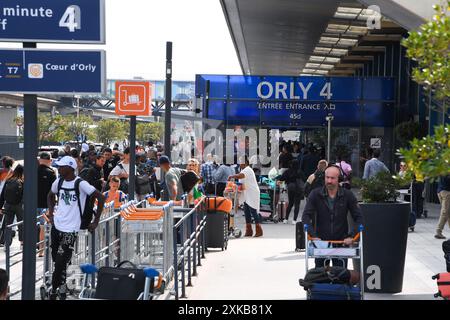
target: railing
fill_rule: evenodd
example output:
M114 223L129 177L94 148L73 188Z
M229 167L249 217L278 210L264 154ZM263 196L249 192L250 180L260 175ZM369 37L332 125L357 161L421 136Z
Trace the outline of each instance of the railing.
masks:
M204 197L192 209L188 208L180 208L174 210L174 215L181 213L181 218L173 227L173 256L174 291L172 292L177 300L180 298L186 298L186 294L185 290L186 286L192 286L191 277L197 275L197 266L201 266L201 259L205 257L205 236L204 232L206 223L206 202ZM181 296L179 296L179 278L181 275ZM187 273L187 285L186 282L186 271Z
M92 234L86 230L80 230L72 255L71 264L72 268L84 263L92 263L97 265L110 266L120 259L118 247L120 246L120 213L114 211L114 203L112 202L105 205L101 219L96 230ZM45 293L51 286L51 278L53 270L53 265L51 257L50 239L51 225L47 221L44 225L45 231L45 239L36 243L36 255L40 252L44 251L44 256L42 273L37 272L36 284L43 279L41 289L41 298L45 300ZM13 229L23 225L23 220L6 226L4 231L5 239L5 271L11 276L11 268L23 262L23 252L22 247L19 251L12 253L11 249ZM74 281L73 285L80 285L77 281L82 279L81 273L73 273L67 272L67 283ZM15 286L17 288L9 294L9 298L13 297L21 293L21 287ZM45 217L45 212L36 219L38 220ZM20 257L16 261L14 257Z

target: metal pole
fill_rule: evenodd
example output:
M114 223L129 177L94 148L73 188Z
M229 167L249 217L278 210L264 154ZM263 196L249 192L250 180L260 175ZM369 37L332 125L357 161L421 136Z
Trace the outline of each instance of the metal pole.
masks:
M331 157L331 121L335 118L331 115L333 114L328 114L328 115L326 118L326 119L328 123L328 138L327 155L327 159L328 163L330 163Z
M135 173L136 151L136 116L130 116L130 164L129 177L129 181L128 194L129 200L134 200L135 198L135 179L136 171Z
M25 181L24 186L24 209L23 218L24 222L23 233L23 245L22 284L22 300L35 300L36 267L36 246L37 230L36 225L37 221L36 217L37 209L37 188L38 184L37 169L38 137L38 124L37 115L38 111L37 100L37 95L24 95L24 138L24 170ZM36 48L36 43L23 43L23 48Z
M166 42L166 75L165 98L165 128L164 149L164 153L170 158L170 152L171 130L171 116L172 94L172 42Z

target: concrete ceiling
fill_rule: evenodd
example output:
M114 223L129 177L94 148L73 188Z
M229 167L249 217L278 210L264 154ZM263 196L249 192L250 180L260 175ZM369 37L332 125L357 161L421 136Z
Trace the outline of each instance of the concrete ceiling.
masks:
M222 5L240 59L242 69L244 73L268 75L299 75L317 44L321 35L326 29L329 21L333 16L341 1L335 0L323 0L317 1L299 0L222 0Z
M360 41L372 34L368 32L367 22L373 11L368 10L359 0L220 0L224 13L238 56L243 74L260 75L280 75L297 76L305 74L326 75L353 75L355 68L361 68L360 64L348 65L343 58L350 55L370 51L385 50L381 48L357 48ZM373 34L379 37L384 37L383 41L400 41L395 35L402 34L405 30L398 24L383 18L381 25L382 30L374 30ZM395 38L385 38L386 34ZM344 62L344 66L339 66L340 62Z

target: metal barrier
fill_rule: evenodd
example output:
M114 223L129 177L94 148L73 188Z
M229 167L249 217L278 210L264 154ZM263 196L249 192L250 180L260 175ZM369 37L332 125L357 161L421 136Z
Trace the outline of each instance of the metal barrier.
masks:
M75 291L81 287L82 275L78 266L84 263L91 263L103 266L110 266L115 264L115 262L120 261L120 213L114 210L114 202L106 203L100 221L96 230L92 234L86 230L80 230L77 240L75 244L70 266L68 268L66 281L70 290ZM46 222L44 225L45 235L44 240L37 242L36 247L36 254L44 250L44 257L41 274L37 269L36 284L43 280L40 290L42 299L46 298L48 289L51 288L51 278L53 270L53 265L51 255L51 224ZM4 231L5 237L5 269L10 276L11 274L11 268L23 262L22 258L23 250L12 253L11 249L13 229L23 224L23 220L6 226ZM20 287L8 294L10 298L15 296L22 292ZM37 216L37 220L44 217L45 212L41 215ZM18 256L20 259L13 259ZM42 244L45 248L40 248Z
M11 268L17 265L22 263L23 259L22 255L23 253L23 248L21 247L19 251L12 253L11 249L13 237L13 229L23 225L23 220L9 225L6 225L4 231L4 237L5 259L5 269L8 275L10 275L10 288L11 286ZM20 288L9 293L9 298L13 297L22 292ZM43 279L43 275L36 277L36 284ZM44 240L37 243L37 247L46 242ZM37 216L37 222L41 218L43 218L44 214ZM36 255L41 250L36 249ZM13 261L14 257L19 257L18 259ZM37 226L40 224L38 223L35 225ZM6 219L5 215L3 218Z
M185 286L192 286L191 277L197 275L197 266L201 266L201 259L205 257L205 237L204 233L206 222L206 205L205 196L192 208L184 208L174 209L174 215L181 213L180 219L173 227L173 263L174 285L174 296L177 301L179 298L179 276L181 276L181 298L186 298ZM187 285L186 282L186 271L187 273Z

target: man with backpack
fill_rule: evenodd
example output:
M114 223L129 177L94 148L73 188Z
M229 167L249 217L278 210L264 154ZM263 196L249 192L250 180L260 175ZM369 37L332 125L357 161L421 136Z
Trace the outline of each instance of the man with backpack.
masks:
M66 299L66 283L65 285L67 267L70 262L78 233L80 229L87 229L92 233L98 225L104 205L105 198L101 193L88 183L75 175L75 171L77 168L76 160L69 156L65 156L56 162L60 178L53 183L47 198L49 209L47 213L47 217L52 224L51 235L51 253L54 264L54 271L52 277L52 289L50 295L50 300L56 300L59 291L60 300ZM97 200L97 211L95 215L94 221L92 221L93 209L94 200ZM55 201L55 194L58 198L58 206L55 212L56 199Z
M105 164L105 157L102 155L97 155L95 165L92 166L88 168L85 168L80 172L79 177L86 181L91 185L95 187L98 191L102 191L105 183L104 179L103 168Z

